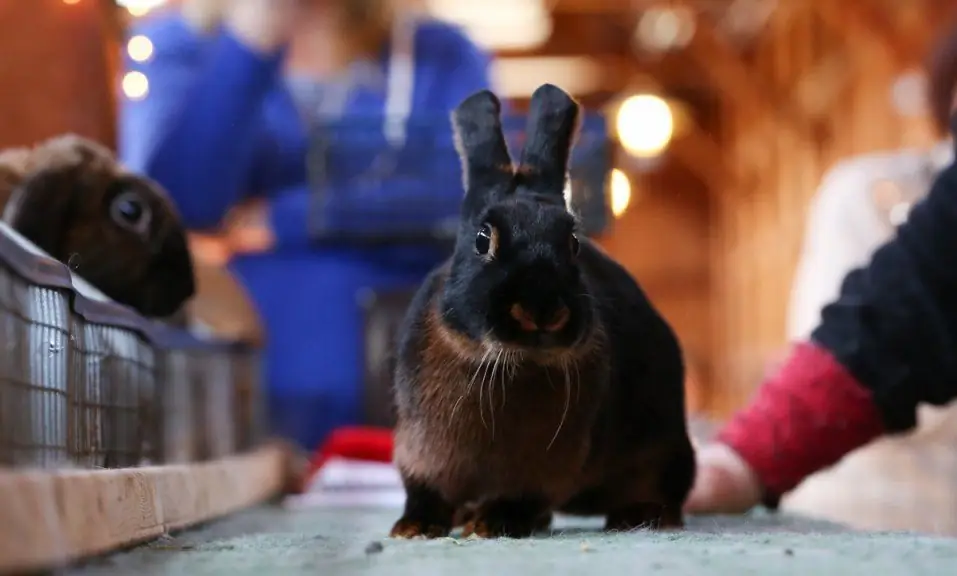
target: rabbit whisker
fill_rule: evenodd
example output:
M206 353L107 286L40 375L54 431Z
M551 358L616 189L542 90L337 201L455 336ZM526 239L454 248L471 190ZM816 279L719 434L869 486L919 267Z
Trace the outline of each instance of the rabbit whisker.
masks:
M503 348L504 352L504 358L505 366L504 366L501 380L502 386L502 398L500 406L500 410L504 410L506 405L507 384L506 379L512 379L516 368L514 363L513 352Z
M479 399L480 417L483 425L487 430L489 427L485 420L484 411L485 406L484 397L486 385L492 364L491 357L492 359L493 350L489 349L483 357L483 366L481 379L479 382Z
M490 353L487 349L483 354L480 361L476 367L464 394L463 397L470 395L472 387L476 383L479 373L485 369L487 360ZM482 418L483 427L485 425L484 418L484 413L481 406L481 395L482 387L480 382L479 386L480 400L480 418Z
M495 410L494 393L497 386L496 383L496 375L499 368L499 364L501 355L501 350L499 347L496 351L493 361L488 384L488 403L490 415L492 437L494 440L495 434Z
M557 439L567 417L570 402L571 388L570 375L568 369L567 360L562 359L562 370L564 375L565 385L565 402L563 412L559 423L551 440L546 448L547 453Z

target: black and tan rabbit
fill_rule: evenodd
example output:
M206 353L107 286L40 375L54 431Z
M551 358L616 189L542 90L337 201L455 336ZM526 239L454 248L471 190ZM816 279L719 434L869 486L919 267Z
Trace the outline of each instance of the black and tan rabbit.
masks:
M463 165L465 194L454 256L427 278L410 307L400 334L395 383L397 422L394 457L408 493L404 511L390 532L393 537L442 537L449 533L457 519L470 518L464 532L481 537L524 537L549 525L553 512L605 517L606 529L683 526L681 507L693 482L695 465L685 420L682 355L674 333L627 272L579 233L563 198L570 149L579 125L579 105L561 89L545 84L533 94L521 162L513 166L502 132L499 100L487 90L470 96L453 113L452 120Z
M53 257L69 265L75 272L112 299L149 317L164 318L179 312L195 290L194 270L184 227L172 202L155 182L123 169L108 149L82 137L67 135L45 141L32 148L11 149L0 153L0 201L4 207L3 220Z

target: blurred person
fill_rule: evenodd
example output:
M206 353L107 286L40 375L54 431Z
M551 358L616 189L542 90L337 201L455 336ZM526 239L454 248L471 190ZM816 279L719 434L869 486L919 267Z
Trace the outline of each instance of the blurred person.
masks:
M700 450L698 479L685 507L691 513L744 512L760 502L771 502L795 488L801 481L883 434L898 434L916 427L918 404L944 405L957 397L957 177L957 165L952 163L937 177L927 197L915 205L895 236L880 247L865 266L847 273L836 299L824 307L821 320L807 341L796 344L778 371L763 382L755 399L720 431L715 441Z
M797 488L782 504L789 509L858 524L910 522L912 528L954 532L953 509L940 509L941 498L952 500L957 418L955 405L940 409L957 395L957 341L957 310L953 298L957 269L951 259L957 254L957 195L952 143L948 128L957 86L957 28L941 37L928 62L929 105L942 142L929 151L902 151L858 157L842 162L825 177L812 205L801 260L796 274L789 317L789 337L798 343L775 372L769 375L754 401L737 415L699 455L699 478L686 506L691 513L742 512L761 502L775 507L779 498ZM899 476L915 465L947 469L921 485L897 485L893 491L865 493L887 474ZM872 513L875 496L896 499L899 513L919 498L939 498L909 519L880 517ZM840 461L839 465L801 483L809 476ZM929 199L920 201L930 182L934 184Z
M908 149L862 155L842 161L826 174L813 200L809 214L802 253L796 271L788 317L788 342L807 340L821 319L821 310L839 294L842 279L849 271L865 265L879 246L891 239L912 205L926 194L936 176L953 158L947 127L957 84L957 28L942 35L931 52L925 67L928 112L939 141L929 149ZM783 509L879 529L914 529L932 527L957 533L957 519L948 510L940 510L940 495L957 487L957 405L941 408L922 405L916 429L905 435L879 439L849 455L834 467L811 476L780 502ZM901 479L920 480L917 485L913 482L889 495L890 485ZM870 479L869 490L860 490L860 483Z
M374 234L399 221L425 229L457 214L462 187L447 114L470 93L489 87L489 57L456 28L406 11L390 0L183 0L177 7L137 23L132 32L150 37L155 51L144 64L127 59L126 68L143 72L149 80L149 94L140 100L124 99L120 114L120 154L128 166L151 176L167 188L191 230L219 234L229 266L249 291L266 327L265 379L273 431L311 450L336 427L358 423L362 413L362 317L358 298L363 291L413 288L446 252L433 243L373 245L316 240ZM312 175L317 148L324 175L320 191Z

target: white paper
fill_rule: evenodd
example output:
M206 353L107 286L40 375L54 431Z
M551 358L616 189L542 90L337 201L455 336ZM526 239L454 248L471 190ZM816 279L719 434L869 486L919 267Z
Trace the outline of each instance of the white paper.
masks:
M341 458L334 458L327 461L309 482L303 494L288 497L284 503L289 508L332 507L401 508L405 501L405 493L398 470L391 464Z

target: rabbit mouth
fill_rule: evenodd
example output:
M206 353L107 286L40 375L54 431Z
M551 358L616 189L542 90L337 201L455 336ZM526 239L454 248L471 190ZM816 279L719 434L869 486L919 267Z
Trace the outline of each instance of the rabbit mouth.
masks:
M463 361L476 365L488 363L497 358L506 367L515 367L526 364L534 364L542 366L566 366L570 363L577 362L590 355L603 345L603 332L593 327L582 331L577 337L565 343L556 343L557 338L552 338L552 345L546 345L545 341L533 339L515 340L509 337L497 335L495 329L488 329L481 336L475 337L455 329L444 321L440 314L434 313L429 315L429 328L442 344L450 349Z
M592 350L592 346L588 346L587 336L578 338L567 343L552 335L544 334L530 337L524 341L517 341L509 339L499 339L494 336L490 336L481 342L481 347L484 353L498 355L520 364L526 362L545 366L560 365L578 360Z

